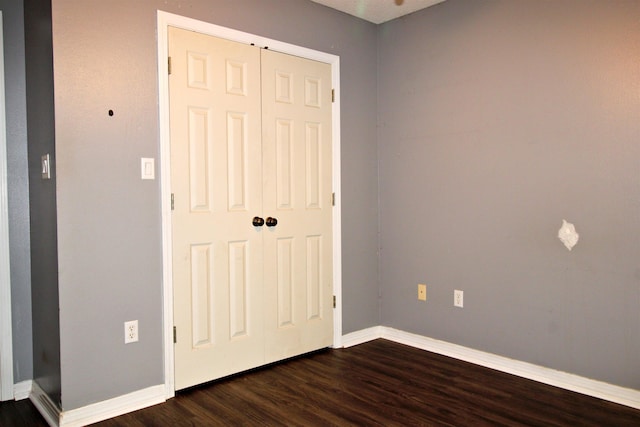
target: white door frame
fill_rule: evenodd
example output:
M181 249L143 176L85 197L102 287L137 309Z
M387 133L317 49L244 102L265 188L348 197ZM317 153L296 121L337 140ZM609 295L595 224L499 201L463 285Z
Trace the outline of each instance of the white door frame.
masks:
M163 261L163 317L165 390L167 399L175 395L174 384L173 315L173 300L171 226L170 138L169 117L169 87L167 67L168 49L168 27L172 26L239 42L268 48L276 51L331 64L333 89L335 89L335 101L332 105L332 182L335 195L335 206L333 211L333 292L336 298L336 308L334 312L334 329L333 348L342 347L342 281L341 247L340 146L340 64L338 56L313 50L231 29L158 10L157 16L159 121L162 218Z
M8 214L8 201L6 129L4 77L4 49L2 11L0 11L0 401L10 400L14 398L13 371L13 362L11 298Z

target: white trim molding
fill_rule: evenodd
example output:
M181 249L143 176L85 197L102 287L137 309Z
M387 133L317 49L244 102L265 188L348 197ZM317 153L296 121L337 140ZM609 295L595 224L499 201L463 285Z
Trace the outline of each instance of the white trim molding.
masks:
M355 332L343 336L343 342L346 347L359 344L380 338L472 363L539 382L631 407L640 410L640 391L603 382L509 358L422 336L387 327L379 326Z
M31 391L29 397L31 401L51 427L72 427L88 425L161 403L165 402L164 385L154 386L76 409L67 411L62 411L41 388L36 381L28 381L28 385Z
M12 326L10 267L9 244L8 208L7 158L6 141L6 126L5 103L3 33L2 11L0 11L0 401L10 400L14 398Z
M32 391L33 385L33 380L26 380L15 384L13 391L15 401L23 400L29 398Z
M158 404L165 402L165 389L164 385L157 385L110 399L82 407L74 410L64 411L60 412L60 427L68 427L83 426L101 421Z
M58 427L61 412L60 409L42 389L36 381L33 381L31 391L29 398L39 412L50 426L54 427Z
M333 348L342 347L342 308L341 216L340 175L341 160L340 125L340 58L334 55L266 38L162 11L157 11L158 98L159 103L160 169L162 173L160 177L162 216L163 266L163 300L165 388L167 398L174 397L174 377L173 316L173 296L171 238L171 193L170 170L169 85L167 69L168 47L168 26L176 27L234 41L268 48L272 50L330 64L332 72L332 85L335 92L335 100L332 104L332 167L332 183L335 196L335 206L333 211L333 293L336 298L336 307L333 319L334 331Z
M383 331L383 327L379 326L376 326L347 334L342 337L342 341L344 348L346 348L364 343L370 341L377 339L382 338Z

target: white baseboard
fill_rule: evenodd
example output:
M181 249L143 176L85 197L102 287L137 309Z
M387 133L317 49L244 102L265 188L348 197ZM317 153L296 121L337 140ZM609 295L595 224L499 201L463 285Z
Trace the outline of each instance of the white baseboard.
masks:
M63 411L60 415L60 427L83 426L101 421L161 403L165 401L165 389L164 384L162 384L137 391L79 408L67 411Z
M29 398L51 427L84 426L151 406L165 401L165 385L158 385L76 409L67 411L62 411L39 386L36 381L26 381L21 383L21 387L28 387L30 391Z
M41 388L36 381L33 381L29 398L40 413L51 427L59 427L60 409Z
M380 338L382 338L383 327L379 326L376 326L347 334L342 336L342 343L344 348L346 348L357 345Z
M379 338L385 339L461 360L568 390L635 408L640 410L640 391L622 387L564 372L528 363L434 339L386 327L374 327L348 334L343 337L344 346L356 345Z
M27 380L19 383L14 384L14 391L13 389L14 398L16 401L25 399L29 398L32 390L33 384L33 380Z

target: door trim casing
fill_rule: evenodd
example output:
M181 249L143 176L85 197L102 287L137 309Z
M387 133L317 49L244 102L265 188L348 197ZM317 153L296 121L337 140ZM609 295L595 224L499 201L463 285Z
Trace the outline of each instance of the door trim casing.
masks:
M0 401L14 399L13 367L12 318L11 296L9 230L8 219L8 188L6 132L4 55L3 20L2 11L0 11Z
M158 93L159 103L160 175L162 223L163 271L163 320L165 391L167 399L175 396L174 371L173 329L173 306L171 201L169 105L168 53L168 27L172 26L234 41L268 48L272 50L330 64L332 72L332 85L335 92L335 100L332 105L332 183L335 200L332 217L333 225L333 293L336 298L336 308L333 313L333 348L342 347L342 297L341 215L340 128L340 60L339 56L318 51L228 28L159 10L157 16Z

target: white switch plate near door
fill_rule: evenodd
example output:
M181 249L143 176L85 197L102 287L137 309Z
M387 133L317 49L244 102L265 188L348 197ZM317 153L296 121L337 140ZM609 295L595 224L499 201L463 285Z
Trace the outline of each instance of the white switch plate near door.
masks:
M154 162L154 158L141 158L141 179L146 180L151 180L155 179Z
M51 179L51 165L50 154L46 154L42 156L41 157L41 176L43 180L47 180Z

